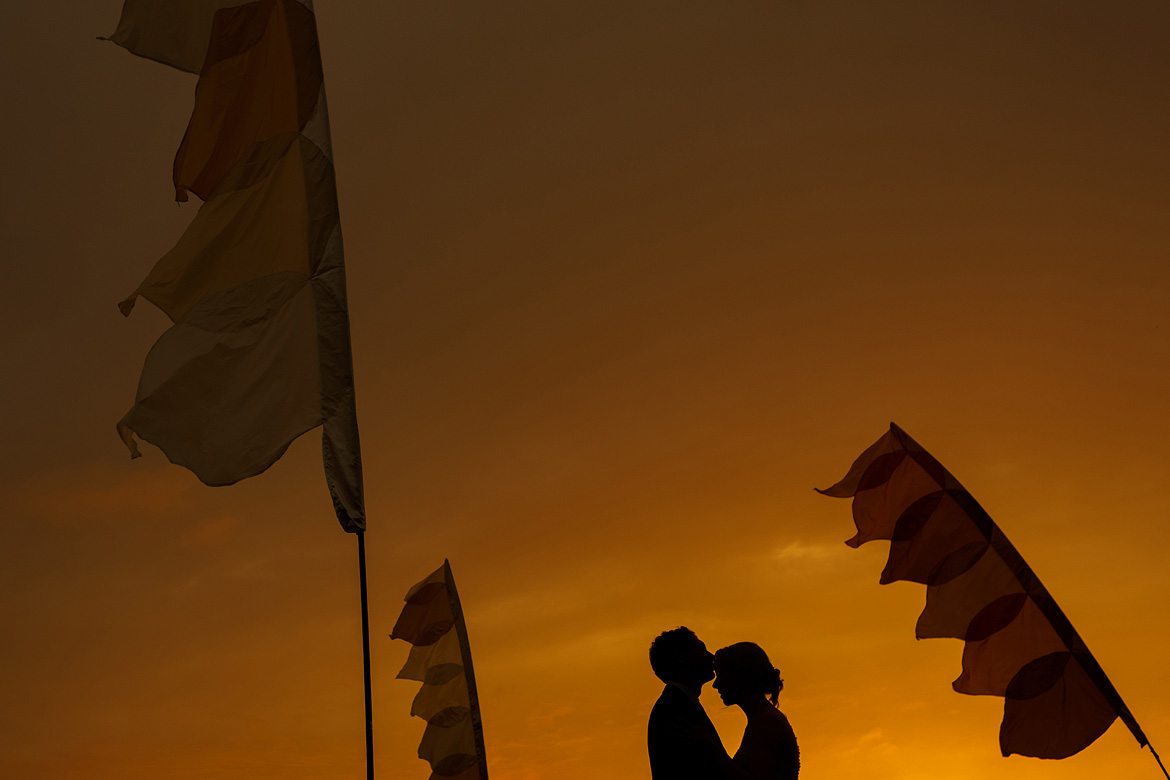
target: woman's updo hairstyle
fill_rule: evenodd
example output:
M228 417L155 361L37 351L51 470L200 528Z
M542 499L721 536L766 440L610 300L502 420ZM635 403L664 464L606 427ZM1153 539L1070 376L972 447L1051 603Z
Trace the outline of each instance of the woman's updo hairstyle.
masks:
M750 642L740 642L716 651L715 656L716 664L732 672L751 690L765 695L774 706L778 706L778 695L784 686L779 670L774 667L763 649L757 644Z

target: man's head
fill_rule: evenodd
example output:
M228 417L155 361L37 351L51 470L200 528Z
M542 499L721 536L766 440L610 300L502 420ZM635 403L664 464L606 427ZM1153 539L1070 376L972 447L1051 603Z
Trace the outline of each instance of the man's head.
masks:
M709 682L714 676L714 659L701 640L687 627L679 627L661 634L652 642L649 652L650 664L656 676L665 683L675 682L688 686L697 694L704 683Z

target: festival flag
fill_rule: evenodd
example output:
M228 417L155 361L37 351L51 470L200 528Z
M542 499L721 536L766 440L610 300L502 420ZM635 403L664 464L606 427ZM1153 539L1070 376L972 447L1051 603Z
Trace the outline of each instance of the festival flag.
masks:
M488 780L481 717L465 623L449 562L445 561L443 566L410 589L405 598L406 603L390 635L392 639L404 639L413 645L398 678L420 681L424 684L412 702L411 715L421 717L427 724L418 752L419 757L429 762L432 769L431 780L450 778L457 780Z
M846 542L851 548L878 538L892 542L880 583L903 580L927 585L926 606L917 623L917 638L950 637L965 640L961 674L952 687L963 694L1004 696L1005 706L1000 732L1001 753L1056 759L1073 755L1089 745L1120 717L1143 747L1148 741L1105 673L1044 586L987 513L939 462L893 423L887 433L861 455L841 482L820 493L836 497L853 497L852 511L858 534Z
M174 321L147 355L133 408L116 425L133 458L140 455L134 436L160 447L171 461L190 469L207 485L227 485L262 472L280 457L295 437L321 425L326 479L339 522L347 532L360 532L366 528L340 223L316 24L311 0L260 0L242 3L225 0L127 0L112 40L135 54L199 74L192 115L174 161L173 178L177 200L186 201L190 192L205 200L184 234L119 308L128 316L139 296L151 301Z

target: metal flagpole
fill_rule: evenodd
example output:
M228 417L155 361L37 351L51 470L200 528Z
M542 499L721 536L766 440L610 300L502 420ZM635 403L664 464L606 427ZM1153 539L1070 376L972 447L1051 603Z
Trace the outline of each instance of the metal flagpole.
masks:
M365 711L366 721L366 742L367 780L373 780L374 776L373 753L373 733L372 710L371 673L369 629L364 531L357 530L362 621L364 662Z
M1170 773L1167 772L1166 768L1163 764L1157 752L1153 748L1151 744L1147 741L1146 747L1148 748L1157 761L1165 776L1170 780Z

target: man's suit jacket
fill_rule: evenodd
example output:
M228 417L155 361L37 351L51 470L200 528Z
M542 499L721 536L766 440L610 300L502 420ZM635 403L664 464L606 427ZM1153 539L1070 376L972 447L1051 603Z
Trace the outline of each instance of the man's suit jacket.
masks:
M715 728L699 702L678 686L668 684L652 709L648 729L648 750L653 780L725 780L736 776L733 764L722 744Z

